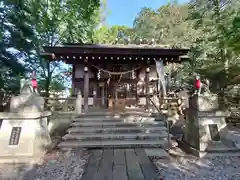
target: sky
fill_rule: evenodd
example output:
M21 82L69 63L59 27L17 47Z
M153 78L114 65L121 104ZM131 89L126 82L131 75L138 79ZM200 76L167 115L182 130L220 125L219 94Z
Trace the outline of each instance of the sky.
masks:
M158 9L159 7L168 3L170 1L168 0L107 0L107 7L109 11L110 11L108 16L107 17L107 24L110 25L125 25L131 27L134 19L143 7L149 7L154 9ZM177 2L182 3L186 2L189 0L180 0Z

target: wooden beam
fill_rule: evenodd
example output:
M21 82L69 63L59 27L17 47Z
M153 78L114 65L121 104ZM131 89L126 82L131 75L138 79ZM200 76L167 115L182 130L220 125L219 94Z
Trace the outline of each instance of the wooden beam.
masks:
M79 54L86 55L92 54L111 55L134 55L141 56L146 55L165 56L171 55L176 56L180 56L185 55L188 53L189 49L169 49L150 47L143 48L139 47L132 48L126 47L127 48L113 47L104 47L98 46L100 47L92 46L84 46L86 47L80 46L73 46L67 47L62 46L64 47L43 47L44 51L46 52L58 54L63 54L61 53L68 54L76 54L81 55Z
M163 60L164 65L166 62L173 63L180 63L183 61L178 58L180 57L171 57L173 56L167 57L158 57L160 58L152 57L128 57L130 56L124 57L112 57L112 58L107 56L103 58L99 59L98 58L97 56L94 56L95 58L92 57L88 59L89 63L96 65L100 64L104 62L104 63L108 62L114 64L137 64L141 65L152 64L152 65L155 64L155 60ZM89 56L81 56L81 59L77 58L74 59L75 56L73 56L67 55L69 56L64 55L66 56L61 56L67 64L80 64L84 63L84 59ZM60 58L56 58L57 61Z

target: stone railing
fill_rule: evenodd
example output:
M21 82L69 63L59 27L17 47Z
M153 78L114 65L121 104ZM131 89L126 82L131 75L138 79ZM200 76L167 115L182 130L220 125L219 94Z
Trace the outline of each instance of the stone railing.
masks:
M227 123L234 124L232 125L240 124L240 108L238 107L233 107L228 109L230 113L230 114L227 118L226 117Z
M220 98L222 101L220 103L224 104L224 109L229 111L230 113L228 117L226 118L226 122L230 124L237 125L235 124L240 124L240 95L238 94L231 93L227 92L224 92L224 99L222 98ZM222 94L219 94L219 97L221 97Z
M45 103L45 107L47 110L54 111L68 112L72 112L75 111L76 99L76 97L66 98L48 98L44 97Z

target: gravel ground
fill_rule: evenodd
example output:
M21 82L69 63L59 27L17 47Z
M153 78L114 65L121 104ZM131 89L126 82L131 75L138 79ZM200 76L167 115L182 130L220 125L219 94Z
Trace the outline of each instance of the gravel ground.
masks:
M74 151L69 151L63 153L58 151L52 152L44 157L40 163L33 166L25 164L0 164L0 180L80 180L84 171L84 165L86 164L89 154L84 150L76 150Z
M179 158L161 159L157 158L153 158L153 162L157 167L161 176L165 180L240 180L240 156L235 157L229 156L227 157L217 156L215 157L209 157L198 159L193 157L183 158L184 157Z

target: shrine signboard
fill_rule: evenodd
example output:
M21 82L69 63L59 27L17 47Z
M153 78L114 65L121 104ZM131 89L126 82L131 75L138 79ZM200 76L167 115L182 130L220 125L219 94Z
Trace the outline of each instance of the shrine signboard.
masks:
M12 127L11 135L10 136L9 141L9 145L18 145L19 143L19 141L21 133L22 127Z

